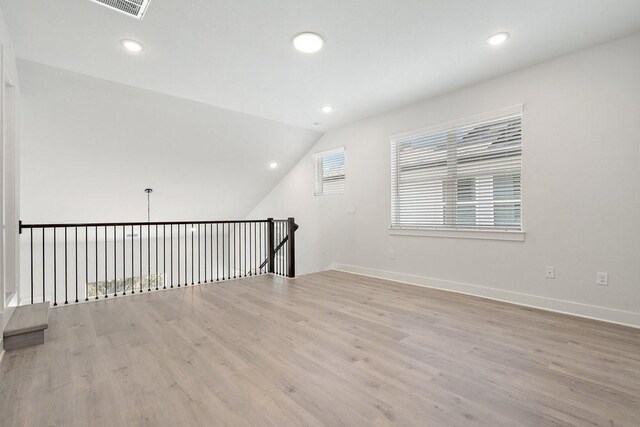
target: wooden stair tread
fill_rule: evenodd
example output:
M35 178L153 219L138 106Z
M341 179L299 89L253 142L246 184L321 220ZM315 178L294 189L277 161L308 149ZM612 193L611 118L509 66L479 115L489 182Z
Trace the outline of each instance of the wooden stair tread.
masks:
M28 333L36 331L40 331L48 328L49 302L45 302L35 304L20 306L16 308L6 328L3 333L3 337L5 338Z

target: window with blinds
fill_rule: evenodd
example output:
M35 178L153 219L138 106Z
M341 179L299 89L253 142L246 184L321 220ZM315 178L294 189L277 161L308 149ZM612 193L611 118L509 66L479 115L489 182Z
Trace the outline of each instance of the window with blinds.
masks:
M315 170L315 196L331 194L343 193L345 186L345 152L344 147L318 153L314 154Z
M391 137L391 167L392 175L391 208L392 228L483 230L501 230L522 231L521 175L522 105L492 113L398 136Z

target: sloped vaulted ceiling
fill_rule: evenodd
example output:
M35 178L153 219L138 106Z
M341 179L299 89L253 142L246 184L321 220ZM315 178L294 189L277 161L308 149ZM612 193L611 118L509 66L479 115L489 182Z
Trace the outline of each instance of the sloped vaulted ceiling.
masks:
M265 195L320 137L319 133L248 115L21 60L18 64L22 96L21 203L21 219L31 222L122 221L145 220L147 213L145 187L153 187L151 217L156 220L241 219ZM280 168L270 169L269 163L278 162Z

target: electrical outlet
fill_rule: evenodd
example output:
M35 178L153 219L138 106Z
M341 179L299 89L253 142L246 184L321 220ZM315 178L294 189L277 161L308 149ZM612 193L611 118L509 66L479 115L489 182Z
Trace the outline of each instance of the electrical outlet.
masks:
M396 256L395 250L390 250L389 253L389 259L394 260Z
M598 272L597 275L597 284L601 286L608 286L608 273L604 272Z
M555 279L555 267L551 266L547 266L546 268L545 266L545 277L549 279Z

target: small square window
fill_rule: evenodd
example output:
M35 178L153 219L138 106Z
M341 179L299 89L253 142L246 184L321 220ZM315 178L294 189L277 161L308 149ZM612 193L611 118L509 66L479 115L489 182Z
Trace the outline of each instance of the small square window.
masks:
M315 196L322 195L344 193L345 183L345 152L344 147L336 149L322 152L314 154L315 172Z

